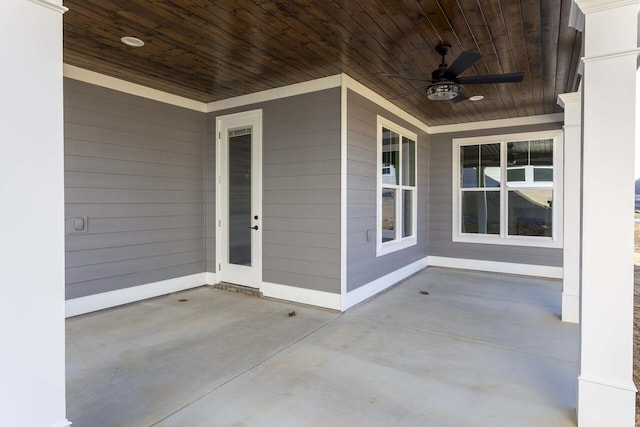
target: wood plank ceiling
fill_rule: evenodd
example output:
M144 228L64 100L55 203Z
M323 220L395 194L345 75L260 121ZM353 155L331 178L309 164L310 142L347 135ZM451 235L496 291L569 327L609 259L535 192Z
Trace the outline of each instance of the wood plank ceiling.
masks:
M481 102L429 101L423 91L392 101L430 126L561 112L556 104L557 94L576 90L578 81L576 75L583 36L568 26L570 0L153 0L64 0L69 10L64 16L64 62L69 64L200 101L209 102L309 80L344 72L384 97L391 97L421 86L421 82L384 77L379 73L393 73L428 78L441 59L433 48L442 41L452 45L449 65L464 49L480 53L483 57L462 76L525 72L523 83L464 85L467 95L485 95ZM137 36L147 43L141 48L131 48L119 42L122 36Z

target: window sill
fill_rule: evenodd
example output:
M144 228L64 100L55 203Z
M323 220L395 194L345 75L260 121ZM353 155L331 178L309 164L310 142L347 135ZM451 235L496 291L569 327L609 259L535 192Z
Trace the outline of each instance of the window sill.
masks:
M386 242L381 244L379 243L377 247L376 256L379 257L391 253L413 246L417 245L417 240L416 236L403 239L399 241L390 242Z
M553 238L541 237L512 236L502 237L495 235L471 235L460 234L452 236L452 242L483 244L492 245L500 245L547 248L563 248L563 243L559 240L554 240Z

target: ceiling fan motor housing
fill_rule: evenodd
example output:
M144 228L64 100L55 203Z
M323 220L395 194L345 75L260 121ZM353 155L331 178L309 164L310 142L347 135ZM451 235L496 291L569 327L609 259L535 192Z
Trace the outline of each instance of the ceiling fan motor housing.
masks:
M437 81L444 81L453 82L455 78L455 76L450 72L446 66L446 64L442 64L440 67L432 72L432 80Z

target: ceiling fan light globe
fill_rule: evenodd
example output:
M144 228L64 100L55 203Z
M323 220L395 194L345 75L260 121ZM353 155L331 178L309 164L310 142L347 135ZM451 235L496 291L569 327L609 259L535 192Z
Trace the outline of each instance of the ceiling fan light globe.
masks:
M452 83L437 83L432 85L427 88L427 95L428 99L436 101L443 100L450 100L458 96L459 89L458 86Z

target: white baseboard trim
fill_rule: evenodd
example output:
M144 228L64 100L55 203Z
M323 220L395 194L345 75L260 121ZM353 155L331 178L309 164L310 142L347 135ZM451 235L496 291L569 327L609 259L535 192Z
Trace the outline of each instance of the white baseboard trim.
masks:
M570 294L562 293L562 321L572 323L579 323L579 296Z
M206 281L205 273L198 273L190 275L127 288L97 294L68 300L65 303L65 317L71 317L116 306L146 299L188 289L204 285Z
M540 277L558 279L562 279L563 275L563 268L550 266L490 261L436 256L428 256L428 266L453 268L471 270L488 272L512 274Z
M64 421L61 421L53 424L48 427L69 427L72 423L69 421L65 419Z
M208 272L206 272L204 273L205 277L205 284L208 285L213 285L217 283L218 283L216 273Z
M427 267L428 265L428 256L395 271L366 284L352 291L347 293L344 302L342 309L344 311L353 306L371 297L397 283L411 275Z
M316 306L337 310L341 309L341 295L337 293L332 293L295 287L291 286L266 282L262 282L262 292L264 297L272 298L296 302Z

